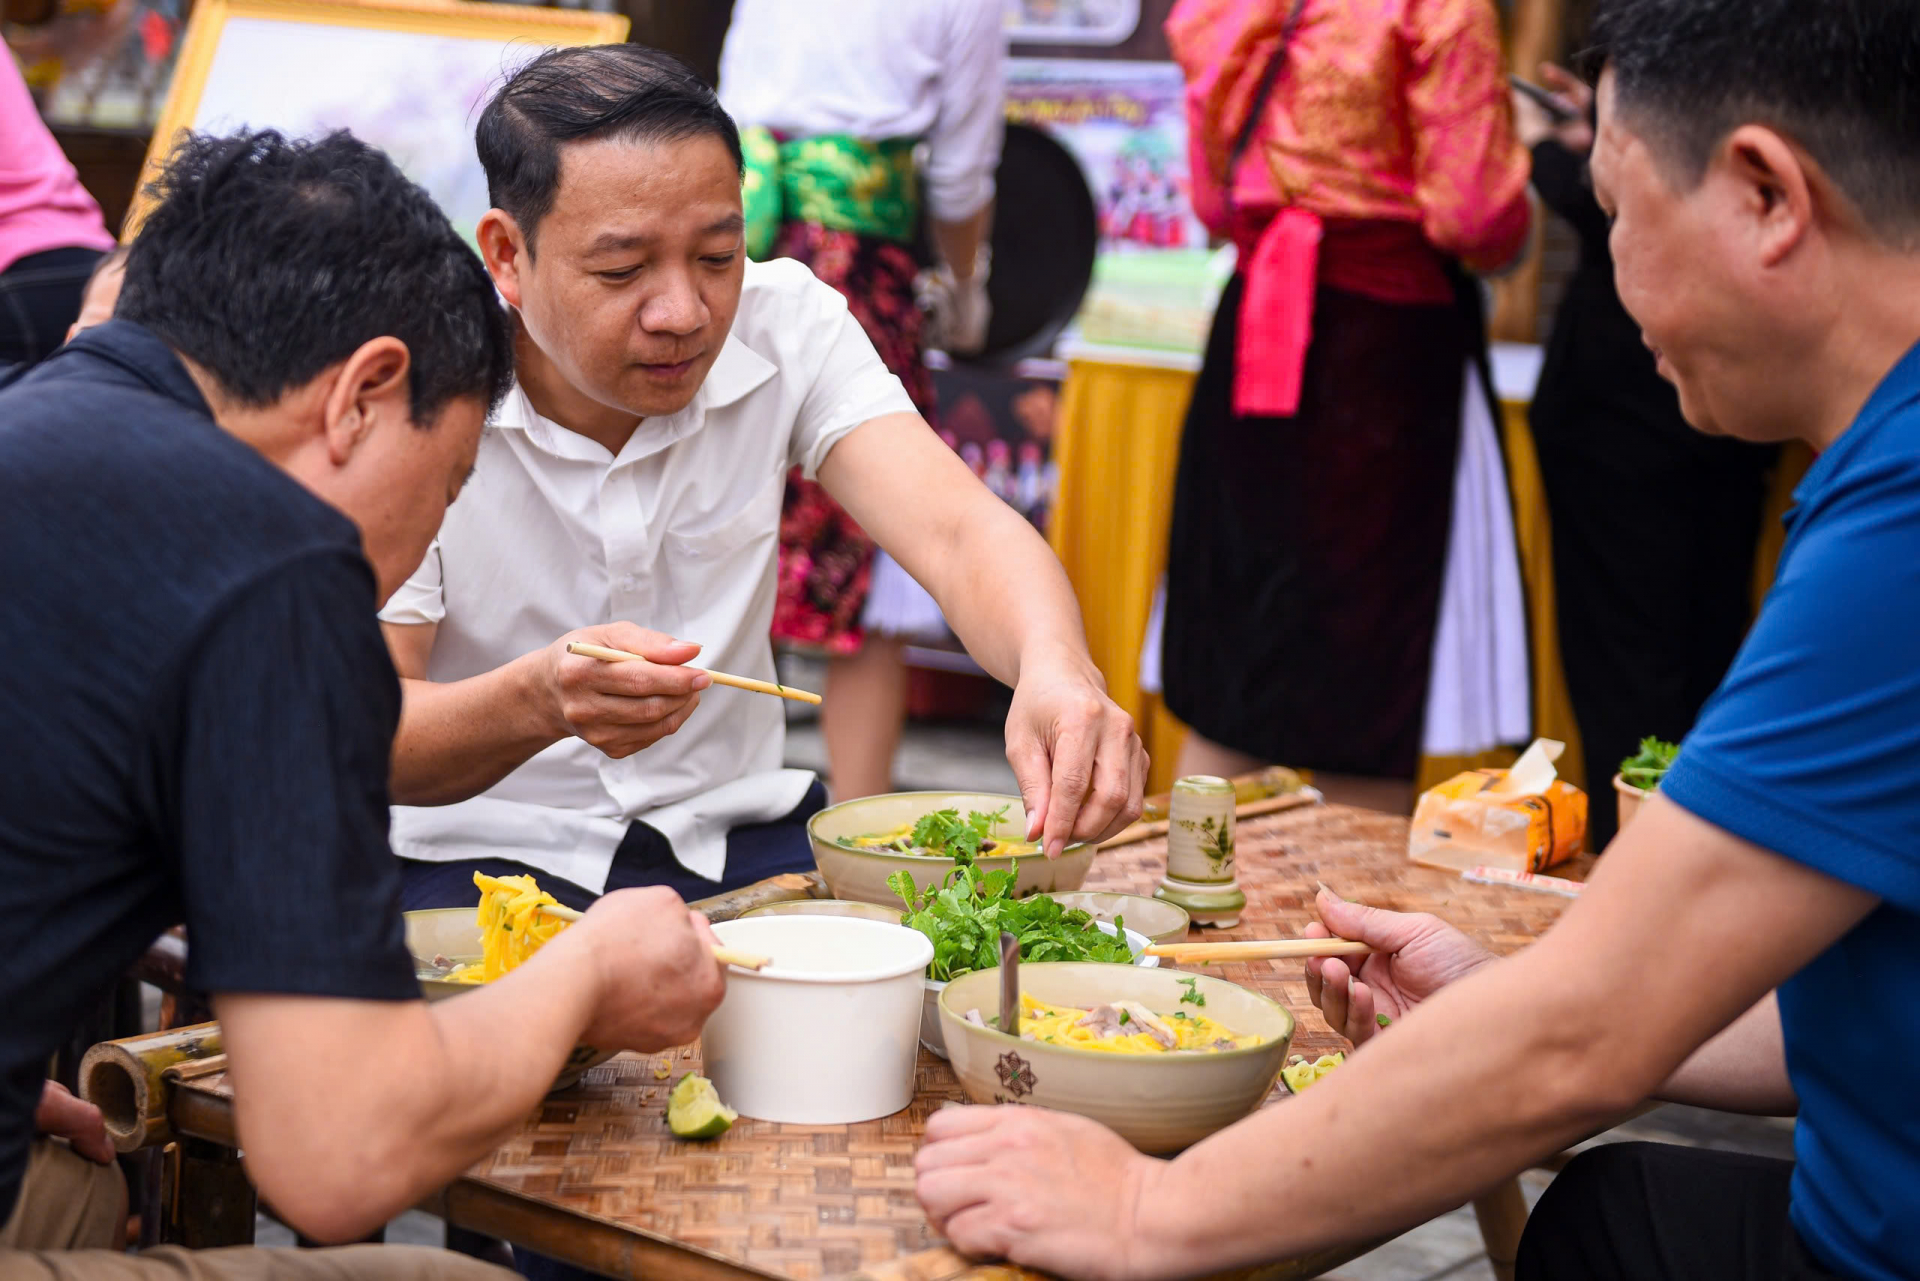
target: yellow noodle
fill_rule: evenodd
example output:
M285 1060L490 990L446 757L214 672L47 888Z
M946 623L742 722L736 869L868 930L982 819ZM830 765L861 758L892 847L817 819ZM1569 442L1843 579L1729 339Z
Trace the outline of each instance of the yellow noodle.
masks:
M449 974L446 981L477 984L494 981L530 958L539 948L567 926L569 922L541 913L538 908L558 901L540 889L531 875L495 877L476 872L473 880L481 892L476 919L482 933L482 960L461 966Z
M891 846L894 842L908 840L912 835L916 824L903 824L887 831L848 838L847 843L856 848L869 849ZM995 837L995 848L980 856L992 858L1030 856L1040 853L1040 843L1006 840ZM918 850L924 854L928 851Z
M1119 1054L1157 1054L1171 1052L1147 1032L1100 1038L1093 1028L1077 1026L1089 1011L1043 1004L1023 992L1021 1033L1040 1042ZM1224 1047L1215 1042L1228 1041L1236 1049L1260 1044L1265 1039L1257 1035L1241 1035L1192 1010L1158 1015L1175 1033L1174 1051L1220 1052Z

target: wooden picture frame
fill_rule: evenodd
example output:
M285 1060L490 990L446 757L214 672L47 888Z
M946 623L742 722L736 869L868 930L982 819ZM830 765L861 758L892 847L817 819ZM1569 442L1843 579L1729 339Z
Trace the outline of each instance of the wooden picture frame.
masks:
M123 238L134 235L150 204L146 189L185 128L271 127L303 135L336 125L323 119L331 108L351 114L363 104L369 113L355 133L388 150L406 171L435 195L457 225L470 232L465 210L452 208L432 176L415 172L418 165L454 169L470 154L478 101L471 92L491 57L502 76L515 56L550 47L625 41L630 23L625 15L466 0L196 0L165 103L159 115ZM365 95L356 95L352 75L376 75L378 62L399 63L410 50L427 65L438 59L460 93L448 96L445 118L417 111L401 120L392 111L383 117ZM392 146L384 128L423 125L440 132L411 156ZM380 91L403 92L425 78L425 68L405 61L409 74L368 83L376 100ZM326 62L328 44L343 47L341 33L366 33L374 38L355 42L353 58ZM298 100L320 81L335 100L330 105ZM270 59L278 54L287 62L285 78L273 80ZM465 150L450 159L446 149L458 131ZM262 81L248 99L247 79ZM210 87L218 103L208 117ZM245 43L245 59L233 47Z

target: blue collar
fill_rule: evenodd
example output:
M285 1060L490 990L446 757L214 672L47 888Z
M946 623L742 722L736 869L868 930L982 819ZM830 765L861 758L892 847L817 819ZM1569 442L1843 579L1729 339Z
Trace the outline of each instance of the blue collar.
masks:
M1808 500L1826 489L1860 452L1883 425L1920 396L1920 343L1916 343L1884 376L1845 432L1817 457L1794 490L1795 511L1804 507Z

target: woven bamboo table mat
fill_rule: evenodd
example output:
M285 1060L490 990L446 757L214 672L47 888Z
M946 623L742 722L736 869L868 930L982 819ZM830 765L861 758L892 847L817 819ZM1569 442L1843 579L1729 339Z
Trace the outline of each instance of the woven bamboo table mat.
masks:
M669 1136L664 1114L670 1083L701 1064L697 1045L655 1055L623 1055L591 1070L575 1088L547 1099L521 1132L471 1170L462 1184L495 1206L516 1204L577 1225L621 1229L638 1242L686 1251L686 1275L738 1275L741 1270L806 1281L860 1272L901 1279L951 1270L913 1194L913 1158L929 1112L964 1097L945 1062L921 1051L915 1103L895 1116L855 1125L805 1126L741 1120L719 1140L691 1144ZM1435 912L1498 952L1512 951L1545 931L1570 900L1537 892L1475 884L1406 861L1407 820L1335 806L1315 806L1242 821L1238 830L1238 872L1249 906L1238 928L1203 932L1207 938L1295 937L1310 920L1317 881L1346 897L1397 910ZM1287 1004L1299 1021L1293 1050L1310 1055L1347 1047L1308 1003L1300 961L1215 965L1208 970ZM1094 862L1086 887L1150 895L1165 867L1164 837L1103 851ZM224 1078L191 1083L196 1093L225 1093ZM1561 873L1582 877L1584 862ZM1286 1097L1277 1086L1267 1105Z

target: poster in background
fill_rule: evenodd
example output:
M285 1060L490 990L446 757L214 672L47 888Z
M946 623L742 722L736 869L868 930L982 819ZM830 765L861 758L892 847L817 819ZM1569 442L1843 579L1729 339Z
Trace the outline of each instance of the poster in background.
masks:
M1005 27L1009 40L1016 43L1114 45L1122 43L1135 32L1140 20L1140 0L1005 0Z
M952 364L934 352L928 356L938 405L938 434L964 460L988 488L1027 518L1044 536L1057 489L1058 473L1052 455L1060 380L1066 371L1056 361L1024 360L1007 369Z
M179 129L224 133L241 128L274 128L291 137L313 137L342 127L387 153L411 179L426 189L461 233L468 237L490 203L472 139L473 119L488 96L514 69L546 47L622 41L628 30L628 18L529 5L470 3L459 0L357 0L353 3L324 3L313 0L197 0L176 57L177 67L148 152L149 173L165 158ZM144 212L144 193L129 214L129 227L136 227Z
M1212 309L1231 262L1210 249L1206 230L1192 213L1181 73L1173 63L1101 60L1012 58L1007 63L1007 119L1047 130L1076 157L1093 194L1101 233L1093 280L1068 341L1197 356L1203 349Z

